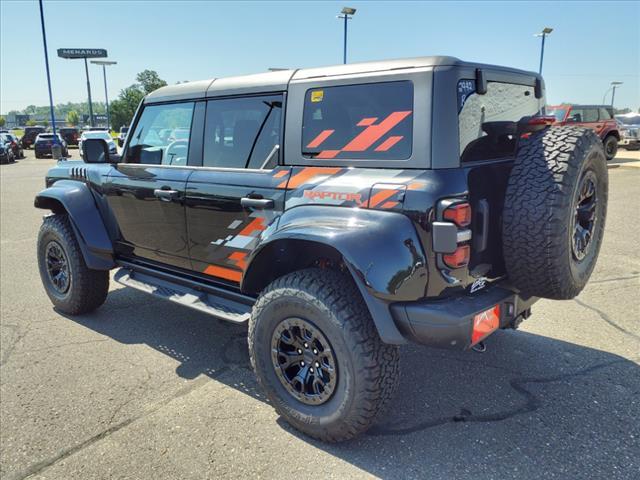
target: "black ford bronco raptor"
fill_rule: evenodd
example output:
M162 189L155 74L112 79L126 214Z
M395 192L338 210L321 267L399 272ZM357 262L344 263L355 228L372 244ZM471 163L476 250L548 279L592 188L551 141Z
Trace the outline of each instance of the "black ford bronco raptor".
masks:
M544 82L536 73L466 62L450 57L419 58L275 72L166 86L146 96L135 115L121 155L113 156L101 139L84 142L84 162L61 161L47 173L46 188L35 199L35 207L52 211L44 220L38 239L39 270L47 293L57 309L71 315L88 313L102 305L107 296L111 269L118 268L115 281L231 322L248 322L249 353L257 378L277 411L301 432L326 441L346 440L368 429L391 400L399 378L398 345L411 341L434 347L470 349L499 328L516 328L538 298L571 299L583 289L594 267L603 238L608 184L603 145L590 129L549 126L555 120L544 115Z

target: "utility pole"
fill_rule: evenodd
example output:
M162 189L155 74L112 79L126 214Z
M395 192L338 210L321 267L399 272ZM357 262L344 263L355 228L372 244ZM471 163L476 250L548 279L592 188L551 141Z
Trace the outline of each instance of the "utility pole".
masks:
M544 54L545 42L546 36L550 34L553 30L553 28L547 27L546 27L539 33L534 35L542 37L541 44L540 60L539 65L539 74L541 75L542 71Z

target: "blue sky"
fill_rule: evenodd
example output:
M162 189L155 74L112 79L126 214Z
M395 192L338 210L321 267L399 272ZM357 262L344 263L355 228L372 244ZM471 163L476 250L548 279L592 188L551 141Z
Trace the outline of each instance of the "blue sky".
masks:
M532 35L546 25L555 29L547 41L544 70L549 102L600 103L611 81L623 81L624 85L616 92L616 106L638 109L640 105L640 1L498 2L273 2L103 1L44 1L55 103L84 100L87 94L82 60L64 60L56 56L56 49L63 47L106 48L118 65L109 68L109 96L113 99L121 89L133 83L135 74L144 69L155 69L168 83L264 71L269 67L304 67L342 63L342 23L334 17L345 4L359 10L349 25L349 62L437 54L453 55L466 60L499 64L532 70L538 67L540 40ZM48 103L39 18L38 3L32 0L1 0L0 8L0 112L23 108L29 104L44 105ZM102 101L104 96L101 69L90 65L93 98Z

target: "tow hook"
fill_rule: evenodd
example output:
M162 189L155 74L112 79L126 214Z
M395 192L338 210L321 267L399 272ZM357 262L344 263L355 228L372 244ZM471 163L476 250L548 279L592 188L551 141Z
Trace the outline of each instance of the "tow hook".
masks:
M530 317L531 313L531 309L530 308L524 311L510 322L509 327L510 328L514 330L517 330L522 322L524 320Z
M472 345L472 350L476 351L474 352L482 353L486 352L487 348L485 343L483 342L485 341L479 341L478 343L473 346Z

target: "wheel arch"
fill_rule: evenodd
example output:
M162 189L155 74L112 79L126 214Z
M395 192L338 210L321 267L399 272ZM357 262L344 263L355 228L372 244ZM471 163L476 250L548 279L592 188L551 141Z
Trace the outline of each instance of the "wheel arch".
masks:
M69 180L60 180L50 187L38 193L34 201L34 206L40 209L49 210L55 214L67 214L79 244L85 261L88 267L95 270L108 270L115 267L113 245L89 187L85 183Z

